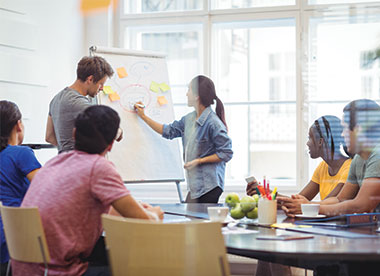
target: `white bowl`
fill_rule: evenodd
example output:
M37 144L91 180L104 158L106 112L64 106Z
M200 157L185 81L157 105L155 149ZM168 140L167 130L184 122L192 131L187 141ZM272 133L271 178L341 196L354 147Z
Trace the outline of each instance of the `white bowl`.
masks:
M317 216L319 213L320 204L301 204L302 215L303 214L305 216Z
M208 207L208 211L209 219L212 221L218 221L223 222L226 218L229 212L229 208L227 207L220 207L214 206L216 207Z

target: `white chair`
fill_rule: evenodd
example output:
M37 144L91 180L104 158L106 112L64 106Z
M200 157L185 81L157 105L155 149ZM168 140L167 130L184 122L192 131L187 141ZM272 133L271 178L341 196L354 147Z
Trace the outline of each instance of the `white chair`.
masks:
M113 276L153 275L157 276L162 275L177 275L200 276L219 275L224 276L230 274L224 241L221 231L221 224L217 222L192 222L167 224L145 220L130 219L108 215L102 215L102 220L105 233L106 244L112 272Z
M11 259L8 264L7 275L9 274L9 271L11 260L15 260L23 262L40 263L44 263L45 267L45 271L44 276L48 275L48 262L50 261L50 257L42 224L38 208L7 207L7 206L0 205L1 215L4 227L5 236L9 253Z

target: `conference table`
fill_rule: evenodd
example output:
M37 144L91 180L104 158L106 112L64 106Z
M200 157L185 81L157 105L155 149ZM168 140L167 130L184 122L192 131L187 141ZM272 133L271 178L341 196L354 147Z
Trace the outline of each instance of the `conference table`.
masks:
M313 270L315 275L380 275L380 232L377 232L379 225L342 228L330 227L301 226L293 228L294 223L301 220L287 217L282 211L278 210L276 227L259 225L256 220L241 219L237 226L242 229L251 230L241 234L231 231L223 232L226 246L228 253L260 260ZM164 222L173 222L199 219L208 220L207 206L223 206L223 204L178 204L157 204L165 211ZM287 240L266 240L256 239L265 236L277 236L283 234L302 236L303 235L311 237L307 239Z

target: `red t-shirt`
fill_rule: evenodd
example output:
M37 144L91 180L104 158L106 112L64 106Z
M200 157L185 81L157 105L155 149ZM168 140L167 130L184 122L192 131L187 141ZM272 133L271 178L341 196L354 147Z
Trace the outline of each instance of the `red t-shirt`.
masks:
M89 256L96 242L102 233L101 214L108 212L112 202L131 194L125 187L121 178L113 164L98 154L90 154L78 151L71 151L66 153L62 153L52 159L36 174L22 203L23 207L38 206L51 258L49 265L49 275L81 275L88 269L88 264L82 260ZM12 261L13 275L41 275L44 269L43 265Z

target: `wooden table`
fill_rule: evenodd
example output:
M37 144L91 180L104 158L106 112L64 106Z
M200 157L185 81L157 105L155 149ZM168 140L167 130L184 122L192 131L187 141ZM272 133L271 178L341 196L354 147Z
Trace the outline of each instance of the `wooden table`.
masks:
M337 229L327 228L334 236L329 236L323 233L325 228L312 228L322 233L313 233L314 238L310 239L284 241L266 240L259 240L255 238L259 235L273 235L294 233L293 231L277 229L262 226L241 224L240 226L256 231L251 234L229 234L225 235L225 242L228 253L276 263L304 268L314 270L314 275L380 275L380 233L376 232L377 226L358 227L345 229ZM165 220L168 221L179 216L195 219L208 219L207 210L207 206L216 206L216 204L159 204L165 212ZM294 222L294 219L287 218L283 212L279 210L277 222ZM369 237L359 237L355 238L339 237L339 234L352 233L367 235Z

